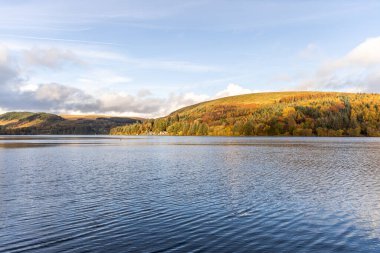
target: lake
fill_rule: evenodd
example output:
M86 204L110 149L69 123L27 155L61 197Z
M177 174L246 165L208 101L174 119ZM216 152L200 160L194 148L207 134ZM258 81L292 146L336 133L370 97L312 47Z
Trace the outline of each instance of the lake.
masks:
M0 252L352 252L380 252L380 138L279 138L263 137L244 138L214 137L152 137L66 136L0 136Z

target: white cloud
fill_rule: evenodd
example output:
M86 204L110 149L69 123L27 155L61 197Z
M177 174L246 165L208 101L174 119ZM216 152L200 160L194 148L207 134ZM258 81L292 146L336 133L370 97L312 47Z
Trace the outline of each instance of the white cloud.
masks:
M344 56L340 58L326 61L317 69L313 76L305 80L301 80L302 85L299 87L300 89L317 90L331 90L342 91L365 92L380 92L380 37L369 38L351 50Z
M166 104L168 105L161 109L160 114L162 115L166 115L174 111L187 106L206 101L211 99L209 95L203 94L197 94L193 92L189 92L185 93L177 94L172 93L166 100Z
M57 48L52 47L48 48L41 48L33 47L33 48L25 50L22 53L25 61L27 65L31 65L32 66L37 67L41 66L54 69L54 68L58 68L66 64L72 64L79 65L84 63L72 50L66 49L61 50Z
M19 69L18 64L15 63L13 58L11 56L10 52L8 48L0 45L0 86L3 91L7 89L11 89L13 83L17 83L21 82L22 77Z
M373 38L369 38L349 52L346 57L339 61L337 62L340 62L342 66L349 65L366 66L370 66L374 64L380 64L380 37L377 37Z
M143 114L153 114L157 112L162 106L163 100L159 98L140 98L129 94L117 93L109 93L105 94L99 98L100 102L100 107L99 109L105 112L121 113L130 112L138 113Z
M140 97L146 97L152 95L152 92L150 90L146 89L142 89L138 91L137 96Z
M233 83L230 83L227 87L227 88L219 92L213 97L218 98L238 95L251 93L258 92L245 88Z
M21 92L35 91L37 90L39 86L37 84L31 83L27 83L29 84L24 84L19 86L18 89Z
M42 101L56 101L54 102L62 101L67 100L65 101L76 100L77 97L79 100L84 98L83 93L81 90L73 88L54 83L50 83L52 84L42 84L34 91L36 99Z
M8 48L3 45L0 45L0 64L3 65L8 63L9 57L9 53Z

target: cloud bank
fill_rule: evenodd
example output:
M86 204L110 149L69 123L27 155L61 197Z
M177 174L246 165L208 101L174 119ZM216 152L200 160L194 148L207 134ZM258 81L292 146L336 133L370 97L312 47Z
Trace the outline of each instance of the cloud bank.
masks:
M166 97L158 96L147 88L140 89L134 94L125 93L125 86L133 86L132 79L122 72L112 69L112 65L102 66L111 62L117 65L124 64L123 66L130 64L137 68L161 70L177 72L201 72L218 71L216 68L184 61L156 60L132 58L119 54L102 50L98 48L81 48L55 47L43 45L29 47L24 44L15 44L0 44L0 106L1 112L8 111L47 111L57 113L86 113L128 115L134 116L151 117L163 116L178 108L210 99L210 95L198 94L192 92L178 93L169 93ZM70 85L65 84L62 80L70 83Z
M332 90L341 91L364 92L380 92L380 37L375 37L367 39L354 48L341 58L329 60L320 65L320 66L311 77L304 81L300 88L311 90Z
M211 99L220 97L248 93L252 91L235 84L229 84L226 89L219 92L214 96L210 96L205 94L198 94L193 92L181 93L172 93L163 98L155 96L149 89L141 89L134 95L123 92L108 92L97 95L91 94L80 88L69 86L55 82L42 83L36 84L30 82L25 69L31 68L47 68L50 72L60 68L66 64L73 64L80 65L84 64L76 54L68 50L60 50L53 48L44 49L40 48L34 48L27 50L22 50L18 58L13 56L11 50L5 47L0 47L0 107L3 111L20 110L47 111L59 113L86 113L119 114L135 116L152 117L163 116L179 108ZM116 76L116 77L107 72L108 78L103 80L99 77L100 81L115 83L129 82L129 79Z
M143 90L144 96L127 94L112 93L108 93L98 97L86 93L79 89L55 83L49 83L47 84L39 84L36 90L23 92L16 90L10 90L0 93L0 108L4 108L7 110L30 110L49 111L59 113L75 113L118 114L134 116L151 117L164 116L177 109L190 105L212 99L217 98L222 94L226 94L227 89L218 93L219 95L214 96L210 96L203 94L198 94L191 92L178 94L172 93L166 98L153 97L150 92ZM248 92L248 90L234 84L235 89Z

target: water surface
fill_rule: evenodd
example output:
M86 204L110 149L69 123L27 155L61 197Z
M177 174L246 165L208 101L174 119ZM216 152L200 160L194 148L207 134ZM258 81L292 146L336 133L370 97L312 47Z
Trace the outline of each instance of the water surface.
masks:
M1 136L0 141L0 252L333 252L380 252L380 139L365 138L246 138L190 137L26 136Z

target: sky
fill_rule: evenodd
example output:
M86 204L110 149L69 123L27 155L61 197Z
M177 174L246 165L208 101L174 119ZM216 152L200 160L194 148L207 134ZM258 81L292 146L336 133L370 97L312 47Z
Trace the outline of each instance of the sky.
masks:
M101 114L148 117L163 116L180 107L220 97L257 92L306 90L358 92L380 92L380 1L360 0L270 0L266 1L244 0L79 0L0 0L0 112L13 111L41 111L64 114Z

